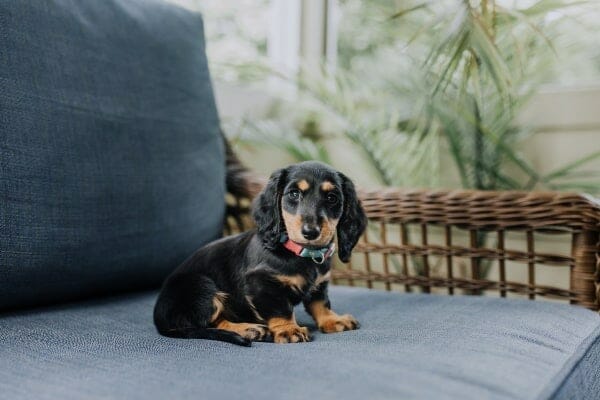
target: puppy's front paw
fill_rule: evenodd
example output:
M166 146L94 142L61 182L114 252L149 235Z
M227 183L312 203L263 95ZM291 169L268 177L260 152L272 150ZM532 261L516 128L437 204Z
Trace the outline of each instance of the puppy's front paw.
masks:
M267 326L259 324L247 324L248 326L244 331L242 335L244 338L249 339L253 341L264 341L269 339L270 333Z
M271 331L273 337L274 343L288 343L307 342L311 340L307 327L294 326L290 325L290 326L273 329Z
M288 343L307 342L311 340L307 327L301 327L293 320L288 320L276 318L269 321L269 327L274 343Z
M342 315L333 314L325 317L319 320L319 328L322 332L327 333L332 333L345 331L358 329L360 325L356 319L352 316L348 314Z

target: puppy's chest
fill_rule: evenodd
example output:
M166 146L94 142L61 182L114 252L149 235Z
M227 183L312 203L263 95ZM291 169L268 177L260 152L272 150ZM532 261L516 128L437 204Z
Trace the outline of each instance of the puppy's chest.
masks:
M282 285L290 289L290 290L295 296L304 297L318 290L323 283L329 281L331 275L330 268L325 266L317 266L316 268L296 274L283 274L276 276Z

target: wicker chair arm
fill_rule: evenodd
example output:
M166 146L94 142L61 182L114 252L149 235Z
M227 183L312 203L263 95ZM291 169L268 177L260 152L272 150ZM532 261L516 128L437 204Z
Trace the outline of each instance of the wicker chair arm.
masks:
M509 191L443 190L422 190L387 188L379 190L359 191L362 203L370 219L402 223L422 223L482 230L525 230L529 229L542 230L571 230L576 231L600 229L600 202L590 197L574 193Z
M366 253L378 253L394 252L422 258L426 266L425 277L419 277L418 285L428 292L432 286L445 286L449 288L473 288L472 294L488 289L499 290L503 296L508 292L527 294L531 300L537 295L566 298L573 304L578 304L594 310L600 310L600 203L592 197L574 193L540 192L505 192L458 190L412 190L391 188L379 190L361 191L362 203L371 221L378 221L382 224L392 223L421 225L421 245L415 245L405 242L390 249L380 244L362 243L359 248ZM427 257L432 255L446 257L452 271L452 257L463 257L471 259L471 277L462 282L460 278L444 279L429 276ZM571 251L569 255L546 254L536 250L534 232L571 234ZM535 265L570 266L569 290L536 284ZM526 284L506 281L504 262L508 260L527 263L528 280ZM479 275L479 262L484 259L501 261L500 279L496 281L481 279ZM508 250L504 248L504 234L509 231L526 231L526 250ZM427 244L427 225L445 226L445 246ZM480 248L477 242L477 231L496 231L498 243L496 249ZM451 227L468 230L470 235L470 247L452 245ZM399 281L407 282L416 278L407 275Z

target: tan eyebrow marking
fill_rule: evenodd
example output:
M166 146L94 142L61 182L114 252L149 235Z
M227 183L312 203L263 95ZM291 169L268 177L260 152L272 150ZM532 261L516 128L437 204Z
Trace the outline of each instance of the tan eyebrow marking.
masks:
M332 191L335 187L335 185L329 181L326 181L321 184L321 189L324 191Z
M309 189L310 187L310 185L306 180L302 179L297 184L298 188L302 191L305 191Z

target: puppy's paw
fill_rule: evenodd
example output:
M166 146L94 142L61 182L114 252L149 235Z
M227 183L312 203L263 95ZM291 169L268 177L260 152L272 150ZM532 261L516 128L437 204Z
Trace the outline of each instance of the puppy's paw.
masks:
M254 341L265 341L269 340L270 336L270 332L267 326L259 324L243 324L248 325L242 333L241 336L247 339Z
M225 330L233 332L241 336L246 339L253 341L267 341L270 337L270 333L268 327L264 325L252 323L235 323L223 320L215 327Z
M342 315L338 315L334 314L323 318L319 321L319 328L322 332L327 333L332 333L345 331L358 329L360 325L356 319L352 316L348 314Z
M275 343L288 343L307 342L311 340L311 338L307 328L298 326L289 326L291 327L277 329L272 331L273 339Z
M311 337L306 327L301 327L294 323L289 323L270 327L274 343L290 343L307 342L311 340Z

